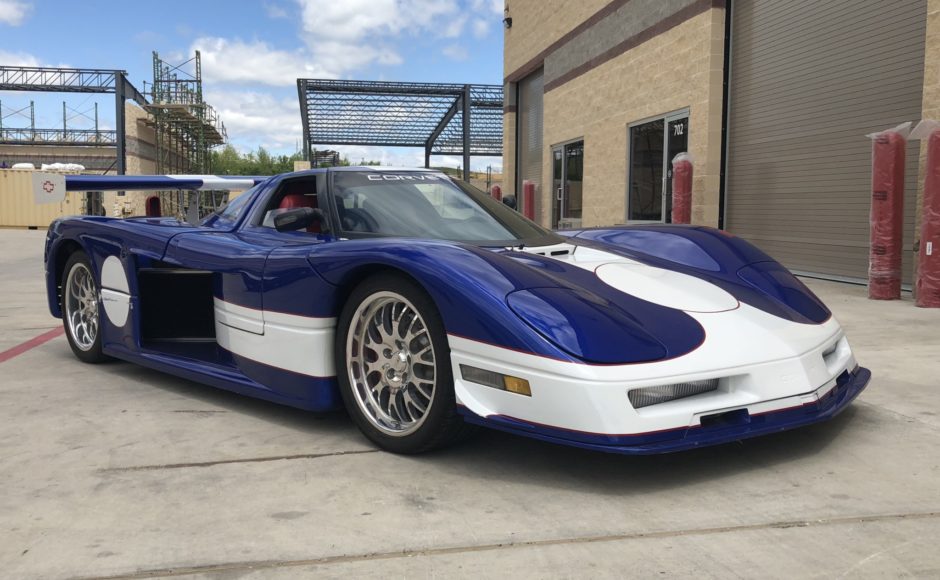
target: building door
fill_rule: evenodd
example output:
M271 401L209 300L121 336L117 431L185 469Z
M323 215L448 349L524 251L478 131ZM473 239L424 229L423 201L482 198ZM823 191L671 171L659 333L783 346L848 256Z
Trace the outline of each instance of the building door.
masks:
M580 227L582 216L584 145L583 140L553 147L552 152L553 166L552 175L553 195L552 228L570 229Z
M542 147L543 125L543 71L540 69L518 82L517 88L518 105L517 110L517 169L516 196L519 212L524 211L524 185L527 181L534 184L537 201L542 192L543 158ZM539 202L533 210L537 216Z
M630 146L630 176L628 200L628 221L671 221L672 175L671 161L677 154L687 151L688 143L688 112L684 111L634 125L629 128Z
M833 0L825 2L806 0L733 0L731 7L731 35L725 211L725 228L759 247L794 271L838 279L864 280L867 276L870 232L871 142L865 135L922 117L927 0ZM907 155L904 224L904 279L910 281L918 165L917 143L909 144ZM936 63L928 63L927 71L936 70Z

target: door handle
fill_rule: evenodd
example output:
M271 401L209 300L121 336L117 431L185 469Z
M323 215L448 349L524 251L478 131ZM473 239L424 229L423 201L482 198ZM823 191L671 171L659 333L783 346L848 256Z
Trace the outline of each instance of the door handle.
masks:
M556 199L558 201L562 201L563 190L562 186L557 188Z

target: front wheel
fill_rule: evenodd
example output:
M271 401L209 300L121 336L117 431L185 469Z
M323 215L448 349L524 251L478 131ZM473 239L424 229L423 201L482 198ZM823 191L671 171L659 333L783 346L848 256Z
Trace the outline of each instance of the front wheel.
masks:
M470 427L457 415L449 348L441 319L433 302L423 289L403 276L386 274L369 278L353 291L340 317L336 345L337 375L346 408L364 435L384 449L398 453L419 453L449 444L469 432Z
M71 255L66 263L63 273L64 282L62 288L61 309L66 337L75 356L84 362L95 363L107 360L107 356L102 353L102 342L100 332L100 307L98 290L88 257L83 251L77 251Z

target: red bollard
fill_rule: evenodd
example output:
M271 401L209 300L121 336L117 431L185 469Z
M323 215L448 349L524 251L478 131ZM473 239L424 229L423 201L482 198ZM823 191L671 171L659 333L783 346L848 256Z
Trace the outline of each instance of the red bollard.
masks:
M915 306L936 308L940 307L940 130L935 130L929 135L927 154L927 162L923 202L923 211L919 247Z
M501 201L502 195L501 189L499 185L493 185L490 192L492 197L497 201Z
M872 194L870 221L871 229L869 275L869 298L879 300L899 299L901 290L902 239L903 231L903 207L906 136L895 130L889 130L873 135Z
M672 161L673 174L672 179L672 210L671 221L675 224L691 224L693 166L691 156L687 153L679 153Z
M528 180L524 180L523 185L523 213L525 217L531 220L535 221L535 183Z

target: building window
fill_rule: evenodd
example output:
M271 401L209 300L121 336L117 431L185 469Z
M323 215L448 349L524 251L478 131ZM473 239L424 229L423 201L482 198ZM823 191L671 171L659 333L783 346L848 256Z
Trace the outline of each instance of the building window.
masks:
M628 205L627 220L632 221L670 221L671 208L672 176L671 160L679 153L687 151L688 143L688 111L680 111L628 127L630 154Z

